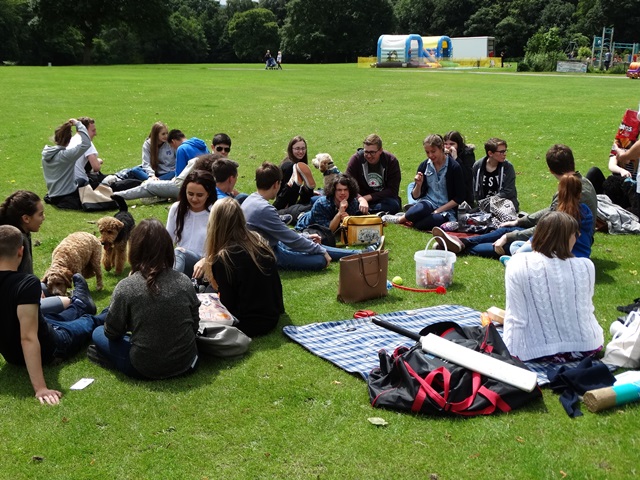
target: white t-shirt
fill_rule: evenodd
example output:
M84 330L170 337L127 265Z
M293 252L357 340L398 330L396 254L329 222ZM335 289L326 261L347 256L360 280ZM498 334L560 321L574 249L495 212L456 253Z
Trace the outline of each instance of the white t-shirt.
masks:
M171 207L168 216L166 227L175 245L190 251L202 257L204 256L204 248L206 237L207 224L210 212L205 209L202 212L194 213L189 210L185 216L180 242L176 242L176 217L179 203L175 202Z
M88 161L88 156L93 155L98 155L98 152L92 141L91 146L84 154L80 156L76 162L74 170L74 175L76 180L84 180L85 183L88 182L88 177L85 171L85 167ZM69 144L67 148L71 148L80 144L81 140L80 136L76 133L71 139Z

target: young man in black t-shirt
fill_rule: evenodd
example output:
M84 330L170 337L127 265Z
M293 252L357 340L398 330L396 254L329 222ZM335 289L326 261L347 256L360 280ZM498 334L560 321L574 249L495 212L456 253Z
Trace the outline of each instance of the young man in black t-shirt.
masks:
M63 314L44 317L40 311L41 284L38 278L34 275L16 272L23 254L22 234L17 228L8 225L0 226L0 353L9 364L26 365L36 398L43 404L58 404L63 393L48 388L45 381L42 365L51 362L55 358L65 358L76 352L79 347L89 339L94 328L103 321L103 316L94 317L84 314L92 302L85 288L86 282L77 273L74 277L77 291L79 285L84 285L72 299L72 304Z

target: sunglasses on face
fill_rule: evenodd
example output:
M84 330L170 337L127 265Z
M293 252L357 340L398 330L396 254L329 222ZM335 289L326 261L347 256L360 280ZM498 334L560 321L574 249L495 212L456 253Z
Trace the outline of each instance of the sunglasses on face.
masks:
M229 153L231 149L232 148L228 147L216 146L215 149L217 152L221 152L223 151L227 153Z

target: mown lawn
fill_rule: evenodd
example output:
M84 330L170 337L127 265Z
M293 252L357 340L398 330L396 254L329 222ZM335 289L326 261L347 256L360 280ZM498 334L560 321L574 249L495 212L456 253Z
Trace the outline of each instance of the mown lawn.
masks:
M254 341L248 355L238 360L205 359L195 376L163 382L136 382L92 364L82 354L61 366L44 369L49 386L66 393L59 407L42 407L36 402L25 370L0 363L0 464L3 478L349 478L521 478L628 478L637 474L638 405L572 419L567 418L555 395L545 389L543 401L509 414L464 420L421 417L371 409L365 383L305 351L278 332ZM509 158L516 167L521 208L531 212L548 205L557 184L546 168L544 153L553 142L570 144L583 174L594 164L606 168L608 150L625 108L637 108L637 83L618 76L526 75L492 70L446 71L357 69L354 65L284 66L284 71L264 71L261 65L176 65L49 68L0 67L0 122L5 139L0 144L0 198L21 187L45 195L39 154L57 126L70 117L86 115L96 118L98 133L95 143L108 173L139 163L142 144L157 119L209 142L214 133L227 132L233 139L232 157L240 162L240 191L253 192L253 171L262 161L280 162L290 138L301 133L309 143L309 156L328 151L341 169L366 135L376 131L402 164L404 190L424 156L422 140L427 134L459 129L482 157L484 140L495 135L509 141ZM281 326L350 318L356 309L367 308L382 313L443 303L466 305L479 310L504 305L504 270L500 262L459 256L453 284L445 296L393 290L387 298L355 306L336 302L338 265L318 273L282 272L286 313ZM622 306L638 296L638 237L597 234L592 257L597 269L595 313L606 332ZM40 233L33 235L36 272L43 274L55 245L72 230L97 231L94 221L102 215L59 211L47 206L47 219ZM407 285L414 286L414 252L423 248L431 235L392 225L385 232L390 255L389 276L401 275ZM152 216L166 220L168 204L148 206L129 202L136 220ZM94 296L103 308L119 278L107 272L104 290ZM69 391L69 386L82 377L94 377L96 382L83 391ZM366 419L378 415L390 422L386 428L376 428Z

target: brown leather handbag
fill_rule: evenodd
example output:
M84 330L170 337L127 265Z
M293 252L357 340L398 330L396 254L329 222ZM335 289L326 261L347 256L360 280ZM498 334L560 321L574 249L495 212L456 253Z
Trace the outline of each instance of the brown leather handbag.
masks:
M386 296L388 292L387 285L388 259L388 250L355 254L341 258L339 262L340 270L338 296L338 300L345 303L353 303Z

